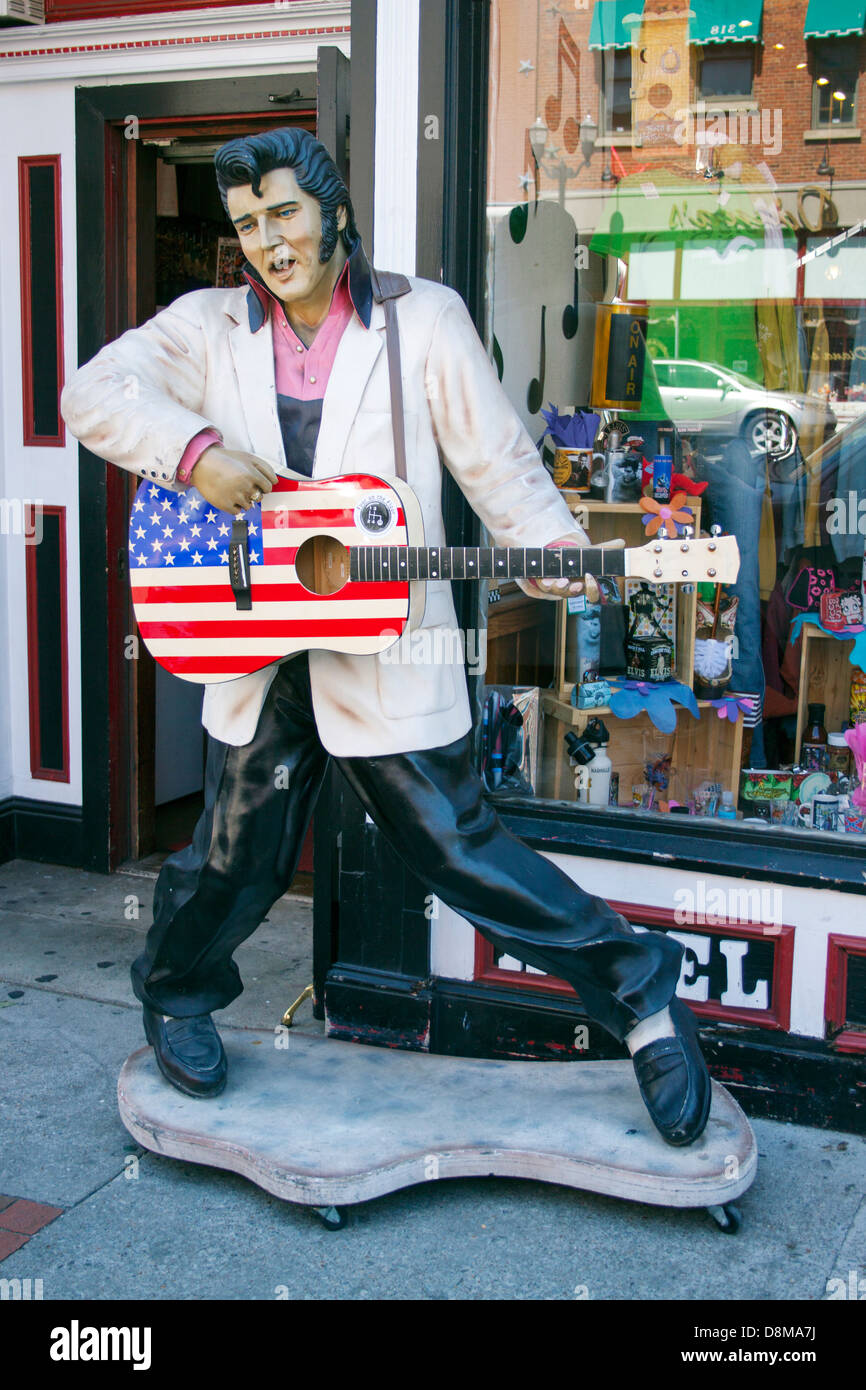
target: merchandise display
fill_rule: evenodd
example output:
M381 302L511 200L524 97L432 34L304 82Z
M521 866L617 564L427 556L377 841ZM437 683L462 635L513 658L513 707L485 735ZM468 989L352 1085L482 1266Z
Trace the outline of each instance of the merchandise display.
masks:
M544 721L539 777L540 795L576 799L578 804L619 806L619 787L631 789L623 804L642 811L702 816L711 824L734 820L757 827L839 834L863 833L864 810L851 800L859 782L846 729L866 721L866 675L853 662L853 642L862 630L862 592L841 582L838 567L803 555L775 591L790 616L790 636L799 658L796 735L783 745L789 760L750 766L763 743L764 706L760 692L736 681L743 671L754 672L751 599L739 583L699 580L694 583L600 577L599 601L571 600L556 620L558 657L552 687L540 692ZM716 528L721 509L715 506L702 441L671 432L638 430L604 414L594 441L556 450L564 497L598 544L644 535L688 547L696 537L718 536L704 524L703 500L710 502L708 519ZM565 414L552 405L549 420L585 423L590 413L584 409ZM652 738L663 732L670 741L668 749L650 756ZM602 724L604 743L592 740L591 725Z
M827 732L824 726L825 709L824 705L816 703L808 706L807 729L800 747L800 761L802 766L811 771L826 771L828 766L828 749Z

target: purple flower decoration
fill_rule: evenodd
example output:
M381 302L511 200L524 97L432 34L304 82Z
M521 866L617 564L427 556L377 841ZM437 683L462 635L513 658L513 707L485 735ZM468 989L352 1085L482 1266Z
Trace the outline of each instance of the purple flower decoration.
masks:
M554 444L561 448L590 448L593 444L601 421L598 415L588 411L578 411L572 415L561 415L551 401L549 410L542 409L541 413L546 422L547 428L538 443L539 448L545 435L549 435Z
M617 687L612 694L609 703L610 711L619 718L628 719L645 710L653 724L660 732L671 733L676 729L677 715L675 704L683 705L695 718L699 718L699 707L693 691L680 681L670 681L655 683L633 680L618 680L610 684Z
M672 523L675 529L677 536L682 536L687 525L694 526L694 514L690 508L683 507L679 510L689 515L690 521L685 523L681 523L672 517L664 521L665 529ZM648 512L641 517L642 524L646 529L653 520L658 520L657 514Z
M715 708L720 719L728 719L731 723L736 723L741 714L749 714L754 711L755 701L753 697L741 697L732 696L709 700L710 705Z

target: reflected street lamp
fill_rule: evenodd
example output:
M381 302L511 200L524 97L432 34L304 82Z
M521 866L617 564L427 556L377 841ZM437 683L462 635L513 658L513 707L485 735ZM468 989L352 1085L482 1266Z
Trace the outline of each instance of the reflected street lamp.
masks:
M574 168L563 159L549 160L544 166L544 160L549 134L549 130L542 117L538 116L528 130L528 136L536 172L536 192L535 201L537 207L541 171L555 173L558 179L559 203L564 207L567 178L574 177L589 165L595 149L595 144L598 133L598 124L589 112L580 123L579 134L582 163Z

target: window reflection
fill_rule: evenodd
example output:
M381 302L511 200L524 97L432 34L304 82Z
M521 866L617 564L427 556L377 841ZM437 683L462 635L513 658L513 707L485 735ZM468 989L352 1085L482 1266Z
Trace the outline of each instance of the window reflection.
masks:
M853 122L863 43L814 31L813 6L802 3L793 36L790 9L748 0L720 22L718 5L599 0L585 9L494 0L489 94L487 344L509 398L570 507L597 544L617 537L632 551L671 530L664 546L692 542L704 568L660 582L620 575L596 605L535 601L512 583L492 589L487 606L489 711L509 710L509 697L532 710L519 780L495 793L559 800L574 808L602 805L591 790L593 728L603 727L604 809L613 815L693 815L717 829L733 817L762 834L781 828L817 836L861 833L856 729L866 718L866 643L862 623L864 537L866 533L866 202L856 143L816 144L817 128ZM737 539L741 564L735 582L718 583L697 543L711 541L713 526Z

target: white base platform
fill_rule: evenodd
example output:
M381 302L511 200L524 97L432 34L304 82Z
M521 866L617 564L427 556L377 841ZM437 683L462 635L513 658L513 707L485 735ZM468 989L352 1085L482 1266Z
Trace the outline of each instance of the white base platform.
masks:
M746 1116L723 1087L714 1082L711 1115L702 1138L683 1149L669 1146L651 1125L629 1061L560 1063L463 1059L366 1046L291 1032L288 1049L277 1049L274 1032L243 1032L224 1036L229 1068L227 1089L216 1099L189 1099L163 1080L149 1046L130 1055L118 1079L118 1100L122 1122L142 1147L160 1154L237 1172L280 1198L317 1208L355 1204L419 1182L462 1176L503 1176L529 1178L661 1206L711 1208L724 1229L720 1209L748 1190L758 1165L755 1138Z

